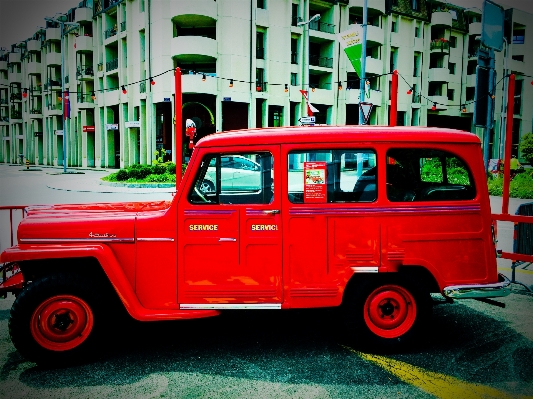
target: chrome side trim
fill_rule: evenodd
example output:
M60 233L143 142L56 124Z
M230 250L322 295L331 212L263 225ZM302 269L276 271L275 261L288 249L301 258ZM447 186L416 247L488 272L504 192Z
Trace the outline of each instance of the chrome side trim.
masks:
M355 266L350 268L355 272L353 273L378 273L378 267L376 266L366 266L368 267L362 266Z
M159 238L158 237L154 237L152 238L137 238L137 241L142 242L174 242L174 239L172 238L167 238L163 237Z
M277 303L263 303L261 304L180 304L180 309L187 310L198 310L200 309L205 310L236 309L277 309L277 310L281 309L281 304Z
M494 284L481 284L459 285L451 286L443 288L443 295L446 297L456 299L469 299L484 298L503 297L509 295L511 292L511 283L509 279L502 274L499 274L499 282Z
M235 238L225 238L223 237L218 239L219 242L235 242L238 240Z
M45 238L34 238L28 239L20 238L19 241L26 244L55 243L61 243L92 242L102 242L125 243L134 243L136 239L132 238Z

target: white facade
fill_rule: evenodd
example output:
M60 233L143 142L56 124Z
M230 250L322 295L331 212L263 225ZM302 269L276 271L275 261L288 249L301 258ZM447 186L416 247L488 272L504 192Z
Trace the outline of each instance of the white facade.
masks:
M216 131L252 127L297 125L306 108L300 90L308 90L311 103L318 108L317 124L359 124L359 79L336 39L336 34L349 28L350 24L362 21L362 0L86 0L78 8L67 11L67 21L78 23L75 27L67 26L63 36L59 24L47 23L47 28L3 51L0 56L0 162L14 163L22 153L32 164L63 165L63 138L67 140L67 166L116 168L138 163L150 163L157 149L166 148L168 159L174 159L174 69L179 66L183 73L183 121L189 117L197 123L199 137ZM367 57L366 61L369 101L374 104L369 124L388 125L391 72L395 69L400 73L398 96L398 124L454 127L482 134L484 129L473 127L476 55L481 26L481 10L465 10L447 3L404 0L373 0L368 2ZM533 15L514 9L512 15L513 34L506 63L509 72L517 73L513 150L518 155L517 143L520 136L532 130L533 108L526 105L533 102L533 55L525 50L533 41ZM491 158L498 158L500 149L499 133L502 120L503 81L497 85L494 135L491 141ZM497 81L504 75L504 52L496 54ZM62 74L70 106L70 118L64 119L65 102L62 93ZM318 13L321 19L300 26Z

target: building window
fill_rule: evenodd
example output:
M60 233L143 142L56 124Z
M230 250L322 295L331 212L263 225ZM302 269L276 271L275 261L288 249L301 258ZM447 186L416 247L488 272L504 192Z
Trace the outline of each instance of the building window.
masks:
M466 101L473 101L475 97L475 87L467 87L466 90Z
M521 105L522 103L521 99L523 83L523 80L517 80L515 81L514 102L514 115L521 115Z
M293 3L292 6L292 26L297 26L298 22L301 22L301 18L299 16L299 5Z
M451 37L450 35L449 46L452 48L456 48L457 46L457 37L452 35Z
M412 111L411 122L411 126L419 126L419 108L413 108Z
M398 48L392 47L391 46L390 59L390 72L392 72L397 69L397 64Z
M412 89L412 102L415 103L420 103L420 93L418 92L418 88L416 84L413 84Z
M524 61L524 55L512 55L512 59L517 61L522 62Z
M411 0L411 7L413 11L419 11L420 7L419 4L419 0Z
M413 77L418 77L420 74L420 64L421 54L415 51L414 58Z
M298 84L297 73L291 73L291 78L290 76L291 82L291 86L297 86Z
M262 68L256 68L256 91L258 92L262 92L266 91L266 86L264 69Z
M416 26L415 29L415 37L419 38L420 36L420 27Z
M264 9L266 9L266 0L257 0L257 8Z
M453 101L454 99L455 94L455 90L453 89L448 89L447 92L447 97L449 101Z
M265 59L265 45L264 47L265 41L265 33L263 32L257 32L256 37L256 58L259 59Z
M513 28L513 32L512 41L513 44L524 44L525 33L525 29L526 28L521 25L516 24Z
M393 20L391 26L391 32L397 32L397 22Z
M449 73L454 75L455 73L456 75L456 63L448 63L448 65Z
M405 126L406 111L397 111L397 126Z
M145 10L145 0L140 0L139 4L140 10L139 8L140 12L144 12Z
M298 39L296 38L291 38L291 64L298 64Z

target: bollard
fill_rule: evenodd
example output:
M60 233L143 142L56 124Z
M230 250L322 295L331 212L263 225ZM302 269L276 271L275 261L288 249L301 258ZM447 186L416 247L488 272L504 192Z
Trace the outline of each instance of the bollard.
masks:
M27 158L26 161L26 169L29 170L30 162Z

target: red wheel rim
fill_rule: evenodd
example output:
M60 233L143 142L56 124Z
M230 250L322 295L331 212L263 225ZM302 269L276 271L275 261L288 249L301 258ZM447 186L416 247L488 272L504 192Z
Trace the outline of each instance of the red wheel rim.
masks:
M93 327L93 314L88 304L83 300L77 297L69 295L59 295L48 299L42 303L34 312L31 318L31 332L33 337L39 345L46 349L56 351L63 351L72 349L78 346L86 340L90 333Z
M412 294L407 290L400 286L394 285L387 285L375 289L368 297L364 306L364 316L365 322L371 332L382 338L394 339L400 337L411 329L415 322L417 313L417 309L415 300Z

